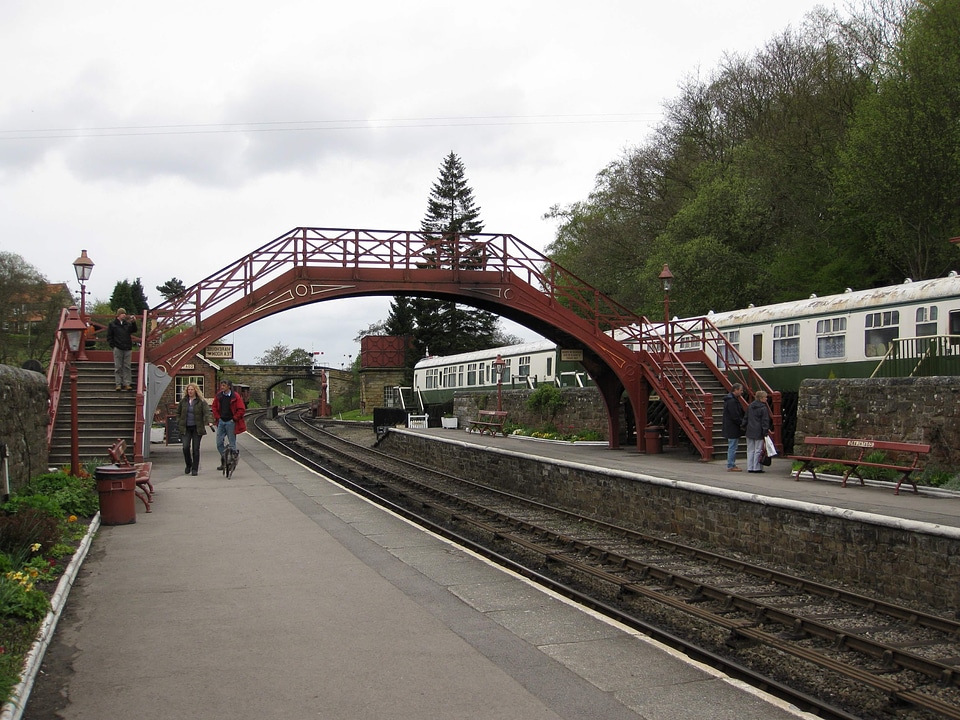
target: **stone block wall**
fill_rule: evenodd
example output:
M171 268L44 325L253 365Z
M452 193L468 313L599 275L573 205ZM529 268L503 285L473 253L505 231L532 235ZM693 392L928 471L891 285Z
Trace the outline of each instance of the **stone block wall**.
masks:
M49 398L46 378L43 374L6 365L0 365L0 407L4 408L0 415L0 442L7 446L11 491L21 487L30 479L48 470L47 413Z
M852 514L815 505L807 506L718 489L683 484L645 476L556 461L545 461L517 451L471 445L463 441L400 431L391 432L380 444L380 449L403 458L426 463L450 473L654 535L676 535L680 541L696 541L718 549L743 553L758 563L823 580L843 581L867 594L903 603L915 603L937 611L956 612L960 607L960 533L945 528L938 535L913 531L905 521L886 524L863 514Z
M861 438L929 444L932 448L926 465L955 472L960 471L960 378L949 376L932 377L864 379L805 380L800 386L797 415L796 448L800 450L803 437L808 435Z
M502 409L508 413L508 421L529 428L539 428L550 423L560 431L578 432L590 430L597 432L601 440L607 440L608 428L606 411L597 388L568 388L560 389L563 400L563 406L554 417L544 417L527 407L527 402L533 391L528 389L502 389ZM461 426L465 427L468 420L477 418L478 410L495 410L497 406L497 391L469 392L457 393L454 397L454 414L459 417Z

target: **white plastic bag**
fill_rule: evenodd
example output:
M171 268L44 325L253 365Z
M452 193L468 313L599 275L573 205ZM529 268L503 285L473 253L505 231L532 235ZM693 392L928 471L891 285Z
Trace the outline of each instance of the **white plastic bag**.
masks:
M774 443L771 437L768 435L764 437L764 443L765 447L766 455L771 458L777 455L777 451L775 447Z

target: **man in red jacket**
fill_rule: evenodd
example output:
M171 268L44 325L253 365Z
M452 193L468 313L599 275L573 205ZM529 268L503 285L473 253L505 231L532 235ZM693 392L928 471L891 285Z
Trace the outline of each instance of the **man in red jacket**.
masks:
M229 442L229 447L237 453L236 435L245 431L246 427L244 419L245 406L239 394L233 391L232 382L223 379L220 383L220 390L211 404L216 428L216 446L221 458L221 462L217 470L223 470L226 442Z

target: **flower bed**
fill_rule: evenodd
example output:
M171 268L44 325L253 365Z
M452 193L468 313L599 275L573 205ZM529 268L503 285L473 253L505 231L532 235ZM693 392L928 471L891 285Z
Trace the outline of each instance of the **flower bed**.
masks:
M0 687L5 705L3 716L10 717L9 707L22 709L32 685L33 676L52 635L70 587L98 523L99 500L93 480L85 473L79 478L62 472L42 475L32 480L0 508Z

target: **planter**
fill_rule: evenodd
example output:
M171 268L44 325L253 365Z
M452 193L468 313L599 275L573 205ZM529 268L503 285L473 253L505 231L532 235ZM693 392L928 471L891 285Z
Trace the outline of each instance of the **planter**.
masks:
M151 427L150 434L150 443L163 443L165 436L165 427Z
M451 429L458 429L458 417L441 417L441 424L442 428Z

